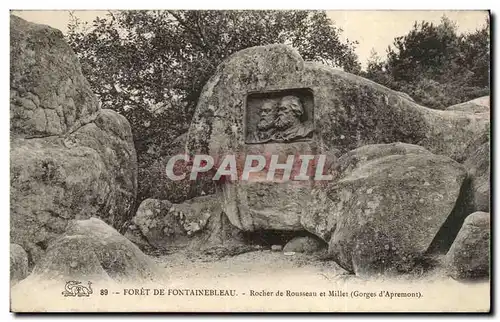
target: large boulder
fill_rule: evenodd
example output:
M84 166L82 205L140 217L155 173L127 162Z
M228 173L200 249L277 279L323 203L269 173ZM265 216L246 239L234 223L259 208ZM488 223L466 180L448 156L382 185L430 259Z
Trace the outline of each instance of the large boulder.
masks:
M338 177L344 177L358 167L369 161L392 155L423 155L431 155L431 152L420 146L401 143L392 143L390 144L376 144L368 145L355 149L344 154L337 160L330 171Z
M305 62L296 51L286 45L269 45L244 49L232 55L218 67L216 72L209 80L202 91L188 135L188 146L190 150L211 153L235 151L239 148L246 150L245 135L243 129L245 106L249 93L287 90L293 95L302 95L293 89L308 88L313 91L314 105L314 127L315 141L324 143L326 148L337 148L345 152L364 145L379 143L402 142L420 145L434 153L448 156L456 160L463 159L462 152L472 140L485 130L489 123L489 115L471 115L450 111L433 110L416 104L399 93L361 77L317 63Z
M11 286L17 283L27 277L29 271L28 268L28 256L24 249L20 245L14 244L10 244L10 280Z
M245 156L251 154L267 155L278 154L284 159L286 155L325 154L332 163L338 155L365 145L398 142L420 145L432 153L446 156L460 162L465 159L464 151L477 136L487 131L490 115L434 110L419 105L399 93L361 77L328 67L317 63L305 62L296 51L285 45L269 45L244 49L227 58L208 81L200 95L195 114L188 133L187 149L190 154L209 154L215 159L230 155ZM263 180L223 182L219 193L225 211L232 224L245 231L252 231L264 229L301 230L300 214L309 197L314 185L312 180L300 182L272 182ZM274 135L267 133L265 123L258 123L266 115L276 113L280 106L286 106L288 111L300 116L301 128L288 126L286 122L274 122Z
M99 104L88 83L82 74L80 65L76 56L65 41L62 33L58 30L47 26L28 22L11 14L10 21L10 102L11 136L22 137L33 137L65 134L91 121L96 115L99 109Z
M471 280L488 278L490 269L490 214L483 212L475 212L466 218L461 229L451 247L446 255L445 260L446 267L449 275L458 280Z
M47 26L32 24L12 15L11 20L11 143L10 155L11 191L11 241L20 245L27 251L32 265L39 260L50 242L65 231L68 221L72 219L85 219L96 216L118 229L131 217L137 190L137 160L130 125L124 117L111 110L100 109L97 100L83 76L76 56L65 42L60 32Z
M488 95L486 96L479 97L470 101L470 102L475 103L482 106L487 107L488 109L490 108L491 100L490 96Z
M457 220L463 219L460 214L453 211L466 175L463 166L447 157L435 155L419 147L402 144L389 144L363 147L350 152L339 159L335 168L336 179L324 187L318 187L314 189L311 200L304 208L301 223L310 232L329 242L329 253L342 268L360 275L368 275L376 273L390 274L412 271L432 247L444 223L452 216Z
M31 278L42 280L84 280L125 282L152 281L163 276L153 260L141 252L139 248L111 227L98 218L91 218L86 220L75 220L69 224L66 233L55 240L49 245L46 256L34 267Z
M446 108L446 110L458 111L472 113L490 113L490 96L483 96L470 101L458 104L453 105Z

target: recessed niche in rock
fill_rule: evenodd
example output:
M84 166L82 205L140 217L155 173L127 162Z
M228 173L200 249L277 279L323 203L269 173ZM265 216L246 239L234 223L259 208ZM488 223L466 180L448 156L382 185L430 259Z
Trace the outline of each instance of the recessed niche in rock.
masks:
M314 123L313 118L314 102L312 89L307 88L299 88L273 91L248 93L246 101L246 121L245 126L246 130L245 143L250 144L257 144L279 142L288 142L307 141L313 138Z

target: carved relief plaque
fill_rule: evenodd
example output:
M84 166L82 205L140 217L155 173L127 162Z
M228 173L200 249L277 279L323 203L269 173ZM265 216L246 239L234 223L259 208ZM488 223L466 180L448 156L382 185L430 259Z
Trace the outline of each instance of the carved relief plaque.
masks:
M314 106L313 93L311 89L305 88L299 89L292 89L264 92L248 93L246 103L245 142L249 144L258 144L278 142L284 143L289 142L306 141L312 139L314 129L313 114Z

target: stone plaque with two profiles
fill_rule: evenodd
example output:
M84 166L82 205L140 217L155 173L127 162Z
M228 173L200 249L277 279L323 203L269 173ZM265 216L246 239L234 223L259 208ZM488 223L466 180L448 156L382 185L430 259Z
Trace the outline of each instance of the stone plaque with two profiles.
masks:
M246 103L245 124L245 143L250 144L281 143L286 143L302 141L308 141L313 138L314 126L314 121L313 117L314 109L314 102L313 91L309 88L297 88L295 89L288 89L258 92L252 92L247 95Z

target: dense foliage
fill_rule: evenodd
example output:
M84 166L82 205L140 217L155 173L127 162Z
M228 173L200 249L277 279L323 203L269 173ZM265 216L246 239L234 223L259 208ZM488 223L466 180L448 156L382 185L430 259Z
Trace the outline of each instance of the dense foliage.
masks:
M373 52L363 76L373 80L390 88L407 93L420 104L433 108L442 109L448 106L489 94L489 63L490 59L489 38L489 21L480 29L471 33L459 34L455 24L444 16L439 25L427 22L415 23L412 29L404 36L396 38L387 51L387 58L384 62Z

